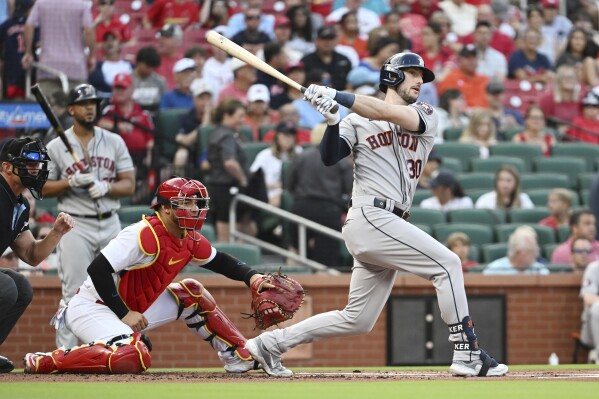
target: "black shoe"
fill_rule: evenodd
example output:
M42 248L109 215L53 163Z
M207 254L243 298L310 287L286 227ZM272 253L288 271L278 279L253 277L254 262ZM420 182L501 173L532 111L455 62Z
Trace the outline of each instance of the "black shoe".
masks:
M14 366L13 362L2 356L0 356L0 373L7 373L11 372L14 368Z

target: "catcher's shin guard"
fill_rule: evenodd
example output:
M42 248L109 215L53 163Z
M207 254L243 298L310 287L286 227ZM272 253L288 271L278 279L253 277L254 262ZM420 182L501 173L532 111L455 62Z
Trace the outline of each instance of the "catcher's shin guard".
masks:
M194 309L190 315L186 317L186 322L189 328L211 344L214 349L224 352L235 352L242 360L252 360L251 356L244 346L247 340L233 323L217 305L211 294L197 280L191 279L185 279L177 283L173 283L168 286L168 290L171 292L178 304L179 308L177 318L179 318L185 309L192 308Z
M69 350L59 349L46 353L27 354L24 360L26 373L44 374L70 372L75 373L108 374L141 373L151 366L150 346L148 338L138 333L133 333L126 342L121 336L122 341L117 343L107 342L94 342L76 347Z

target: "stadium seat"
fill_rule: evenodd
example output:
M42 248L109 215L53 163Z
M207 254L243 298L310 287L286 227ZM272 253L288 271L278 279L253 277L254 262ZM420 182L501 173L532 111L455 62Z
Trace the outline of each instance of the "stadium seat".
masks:
M530 171L530 169L527 169L527 164L523 159L515 157L496 155L498 156L492 156L486 159L472 159L471 164L471 170L476 173L485 172L489 172L495 174L499 168L506 164L512 165L521 173Z
M252 127L247 125L241 125L240 128L240 134L241 138L244 143L250 143L254 141L253 132Z
M581 190L589 189L591 188L593 183L597 177L597 173L584 173L578 176L578 189Z
M491 226L506 223L506 212L501 209L458 209L447 212L448 223L468 223L483 224Z
M448 223L444 224L438 224L433 226L433 232L436 239L445 244L449 235L455 232L463 232L469 237L471 244L481 246L485 244L493 242L494 234L492 227L478 224L458 223Z
M599 146L586 143L581 143L570 142L568 143L556 143L551 150L552 157L572 157L585 160L586 164L586 171L591 173L594 169L595 165L594 166L595 160L599 159Z
M217 239L216 233L214 225L208 223L204 223L202 227L201 233L206 239L212 243L215 243Z
M549 216L549 210L545 207L536 207L532 209L512 209L510 213L510 219L511 223L538 223L542 219Z
M461 185L463 189L467 192L472 189L484 189L488 191L494 190L494 179L495 177L493 173L483 173L485 172L478 173L474 172L472 173L464 173L457 176L457 178Z
M265 149L269 146L267 143L256 142L257 143L249 142L251 143L247 143L243 144L243 149L246 155L247 159L247 163L248 167L251 165L259 152Z
M525 191L529 196L536 207L546 207L547 205L548 196L552 189L537 189L533 190ZM571 190L567 190L571 193L572 199L572 208L577 207L581 205L581 201L578 192Z
M512 127L498 132L498 136L503 136L506 142L511 142L511 141L515 135L523 131L525 129L524 128L520 126L515 126L517 127Z
M560 173L527 173L520 176L521 186L523 191L528 192L529 190L540 189L565 188L570 188L571 186L567 175Z
M559 226L556 232L557 236L557 241L558 243L562 243L566 241L570 236L571 234L571 230L569 226Z
M549 158L539 158L534 161L534 171L541 173L558 173L567 174L570 188L575 188L578 180L578 175L586 171L586 164L584 159L569 157L553 157Z
M472 260L478 263L479 262L481 261L481 251L479 246L477 245L470 245L470 247L468 259Z
M479 197L488 192L492 190L484 189L468 189L467 191L466 189L466 194L472 199L473 203L477 203L476 202L479 198Z
M484 263L487 264L497 259L507 256L508 247L507 243L493 243L489 244L482 245L482 258Z
M425 224L415 224L413 225L417 227L426 233L432 236L432 229L429 225Z
M58 197L43 197L43 199L36 201L36 210L37 216L45 212L50 214L55 217L58 215L58 211L57 207L58 203ZM122 198L121 203L122 205Z
M262 141L268 132L274 129L276 125L274 124L267 124L259 126L259 140Z
M129 225L140 221L143 215L149 216L153 214L153 212L148 205L131 205L125 206L117 210L121 224L124 225Z
M418 207L410 207L410 222L416 224L423 224L431 226L435 224L441 223L445 223L446 219L445 215L442 211L433 209L429 209Z
M463 143L455 142L446 142L435 145L434 148L439 154L442 158L449 157L458 159L462 162L464 171L469 171L470 163L471 159L480 157L480 150L476 145L472 144Z
M542 149L538 146L533 144L505 142L500 142L490 147L490 156L504 156L517 157L525 161L528 170L532 170L532 164L533 160L543 156Z
M199 154L203 151L207 151L208 147L209 138L212 132L216 129L216 125L208 125L206 126L202 126L197 128L199 129L198 136L198 142Z
M552 256L553 252L561 243L549 243L551 244L546 244L542 246L542 254L545 259L550 260Z
M479 265L477 266L471 267L466 270L467 273L476 274L481 274L484 270L486 267L486 265Z
M444 170L450 172L454 174L458 174L464 172L464 166L461 160L455 158L449 157L444 157L442 163L439 167L440 170Z
M581 203L584 207L588 207L590 203L590 190L586 189L580 191Z
M431 190L427 189L417 189L414 195L413 201L412 203L412 207L416 206L416 207L420 206L420 204L423 200L428 198L432 196Z
M232 243L214 243L213 245L215 249L226 253L244 262L249 266L253 266L260 265L262 261L261 258L261 251L259 247L255 245L250 244Z
M569 273L573 272L572 268L570 265L566 264L554 264L550 263L546 265L547 269L549 269L550 273Z
M155 134L156 147L159 148L159 154L170 163L179 145L175 141L175 137L179 129L181 116L189 111L186 109L169 109L158 112L157 123Z
M461 135L463 131L463 128L446 128L443 132L443 137L445 141L454 142L458 140Z
M508 242L510 236L514 231L517 228L524 225L527 225L533 228L537 234L539 246L543 247L542 246L546 244L556 243L556 236L555 231L551 228L547 226L535 224L509 223L495 226L495 230L497 237L497 242Z

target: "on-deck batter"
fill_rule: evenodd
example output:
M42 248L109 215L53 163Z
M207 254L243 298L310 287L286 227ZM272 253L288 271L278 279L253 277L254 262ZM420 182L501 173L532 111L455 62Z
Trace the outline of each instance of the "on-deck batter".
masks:
M349 302L345 309L320 314L287 328L266 332L246 343L246 348L271 376L289 377L293 373L281 365L281 354L298 345L324 338L365 334L372 329L388 299L398 271L408 271L431 281L436 289L442 318L449 326L449 339L454 346L453 361L449 371L456 375L470 376L478 375L499 376L507 373L507 365L499 364L479 347L469 313L460 261L458 257L443 245L407 221L418 180L433 145L438 123L436 111L429 104L416 102L422 84L435 80L433 72L426 68L421 57L413 53L399 53L389 58L380 69L380 89L387 94L384 100L337 91L323 86L311 85L304 95L326 118L329 126L321 143L321 156L325 164L332 165L353 152L355 167L351 206L342 232L347 248L354 258L354 266L350 283ZM340 121L339 113L329 112L337 103L350 108L354 113Z

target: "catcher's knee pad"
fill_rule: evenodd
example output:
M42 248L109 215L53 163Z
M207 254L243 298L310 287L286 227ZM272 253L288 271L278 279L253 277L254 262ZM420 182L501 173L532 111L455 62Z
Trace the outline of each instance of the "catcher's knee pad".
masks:
M211 342L216 338L228 346L227 350L235 352L242 359L247 360L251 359L251 356L244 346L247 340L233 323L217 305L211 294L197 280L191 279L185 279L177 283L170 284L168 288L175 298L179 307L177 318L179 318L184 310L193 306L194 310L190 315L186 317L188 327L197 330L204 329L207 333L205 340ZM199 316L200 321L188 321L196 316Z
M50 353L44 354L39 353L26 355L26 372L44 374L69 372L76 373L104 373L108 374L139 373L148 369L151 364L150 348L144 343L149 341L139 333L135 333L130 336L128 341L114 344L102 342L97 342L79 346L68 350L58 349Z

